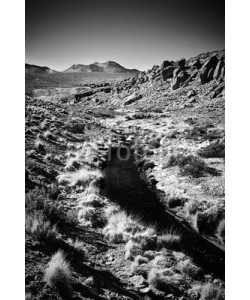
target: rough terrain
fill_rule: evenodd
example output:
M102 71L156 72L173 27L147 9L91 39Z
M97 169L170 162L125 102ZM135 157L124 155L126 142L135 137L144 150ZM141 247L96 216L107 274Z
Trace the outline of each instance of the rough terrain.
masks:
M180 247L182 236L172 228L167 228L165 232L160 232L154 227L141 222L138 217L129 215L105 197L102 191L105 184L104 170L110 149L122 145L134 150L138 169L148 186L158 194L166 210L190 225L193 230L223 251L225 242L224 229L225 200L224 181L225 134L224 125L225 91L225 51L213 51L187 60L167 61L135 76L121 81L82 82L78 85L71 83L65 87L41 86L42 91L28 87L28 94L36 97L26 96L26 164L25 168L26 190L26 299L224 299L224 277L211 272L207 273Z

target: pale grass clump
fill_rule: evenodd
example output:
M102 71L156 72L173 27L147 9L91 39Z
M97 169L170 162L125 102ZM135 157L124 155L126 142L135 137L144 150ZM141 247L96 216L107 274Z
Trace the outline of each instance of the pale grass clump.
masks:
M129 240L135 233L139 231L143 228L139 223L139 222L133 219L125 213L123 212L120 212L113 214L109 217L107 225L104 227L103 232L106 238L107 238L111 241L117 243L125 242Z
M180 274L174 273L171 269L167 268L162 270L157 268L152 268L148 274L148 283L154 287L155 288L165 292L166 293L170 293L175 294L179 291L179 287L183 280L182 276Z
M57 238L58 232L56 228L56 226L52 226L50 222L43 217L42 215L37 214L35 215L27 215L26 217L25 228L26 232L33 234L40 242L51 243L49 244L54 244L57 242Z
M116 205L109 205L105 208L104 213L106 218L108 219L113 215L119 212L120 212L120 208Z
M56 288L64 300L65 299L70 299L72 295L71 270L70 265L66 260L63 251L59 250L52 256L48 265L45 271L45 276L44 278L48 285Z
M158 246L161 248L173 249L177 249L180 247L181 239L181 235L176 232L172 230L169 231L171 232L166 232L166 233L160 236L158 236L157 241Z
M208 283L204 285L203 285L201 289L201 300L221 300L225 299L224 294L224 289L219 287L216 285L212 283Z
M62 174L58 176L58 183L61 185L65 185L70 187L74 187L79 186L85 187L91 183L92 181L96 181L100 180L103 176L100 170L89 170L84 168L82 169L81 169L76 172L72 173L70 172Z

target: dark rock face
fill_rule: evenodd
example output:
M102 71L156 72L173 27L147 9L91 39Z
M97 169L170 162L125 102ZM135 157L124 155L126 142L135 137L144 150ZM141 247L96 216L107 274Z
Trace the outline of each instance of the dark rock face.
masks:
M200 80L202 84L204 84L208 82L212 79L213 79L213 73L215 69L218 62L218 58L216 56L212 56L202 67L200 70Z
M183 68L184 68L186 63L186 59L183 58L177 61L176 62L176 67Z
M173 66L168 66L167 68L163 69L161 73L162 77L162 78L164 81L172 77L173 76L174 68Z
M75 99L76 101L80 101L81 99L82 98L90 96L94 94L93 90L89 90L91 91L88 91L81 93L75 95Z
M181 84L185 82L189 77L189 75L184 71L182 71L177 75L178 76L174 78L172 85L172 89L174 90L179 88Z
M162 70L170 66L171 66L171 62L170 62L166 60L167 61L163 61L160 67L161 71Z
M223 66L224 68L225 63L223 59L219 60L219 61L214 71L213 76L214 79L218 79L220 76L222 72L221 73Z

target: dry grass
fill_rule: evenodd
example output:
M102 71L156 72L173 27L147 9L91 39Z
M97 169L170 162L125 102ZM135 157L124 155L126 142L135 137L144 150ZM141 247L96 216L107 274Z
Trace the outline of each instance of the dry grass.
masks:
M201 290L201 300L223 300L225 298L224 295L224 289L220 288L217 286L211 283L208 283L204 285Z
M45 280L49 286L55 287L58 291L64 300L65 299L70 299L72 295L71 274L70 264L65 260L65 257L63 251L59 250L52 256L47 268L46 267L45 274Z
M158 246L161 248L165 248L174 250L178 250L180 247L181 239L181 235L177 232L173 230L171 230L160 236L158 236L157 241Z
M103 176L100 170L90 170L83 168L78 171L73 173L71 172L62 174L58 176L58 183L61 185L65 185L70 187L74 187L79 186L85 187L91 183L92 181L98 182Z
M56 226L52 226L50 222L46 220L45 219L42 215L38 214L34 215L27 215L26 217L25 228L26 232L30 233L33 235L41 242L49 244L56 244L58 240L57 238L58 232L56 228Z
M197 266L189 259L187 259L179 261L177 265L177 269L181 271L183 274L187 275L192 278L197 279L202 275L202 269Z
M179 274L175 273L170 269L166 269L160 270L156 268L152 268L149 273L148 276L148 283L153 286L153 287L166 293L178 294L180 285L183 280L182 276Z

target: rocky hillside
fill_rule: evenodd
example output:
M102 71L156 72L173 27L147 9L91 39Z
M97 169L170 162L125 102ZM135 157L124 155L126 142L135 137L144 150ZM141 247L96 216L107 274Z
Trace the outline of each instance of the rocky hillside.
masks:
M25 67L25 72L34 73L55 73L57 72L47 67L44 67L35 65L27 64L26 62Z
M61 98L61 89L49 90L54 96L26 97L26 164L25 168L26 190L26 299L191 299L224 299L224 288L225 194L224 184L225 158L225 138L224 119L225 97L225 51L215 51L185 60L165 61L160 65L119 82L108 82L90 83L80 87L65 89ZM121 204L112 202L102 191L105 184L105 168L109 159L109 150L120 146L134 150L136 168L147 185L157 195L165 210L179 227L170 226L161 230L155 224L144 222L138 216L127 212ZM195 254L187 248L187 238L184 234L186 230L209 247L204 251L198 243L193 246L200 251L202 259L198 260ZM212 258L220 252L219 264L215 266ZM144 201L138 194L138 201ZM210 264L202 263L211 260Z
M79 64L75 64L70 67L63 72L69 73L76 72L96 72L115 73L130 73L135 75L139 73L139 71L135 69L128 69L124 67L113 61L108 61L104 63L100 63L96 62L92 64L86 65Z

